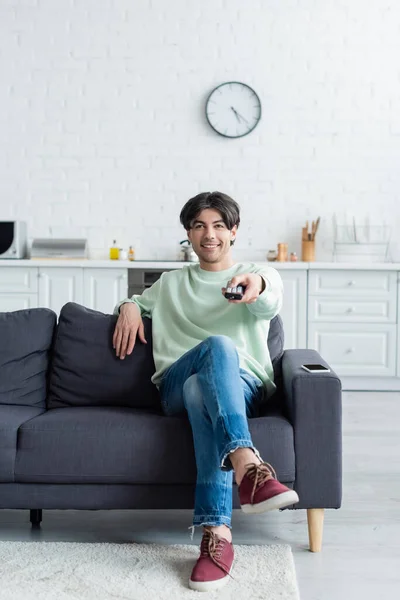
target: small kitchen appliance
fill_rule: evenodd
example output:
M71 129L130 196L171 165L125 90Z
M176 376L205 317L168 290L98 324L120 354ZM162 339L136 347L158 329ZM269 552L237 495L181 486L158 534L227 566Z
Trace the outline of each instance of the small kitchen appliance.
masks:
M26 257L27 251L27 233L26 222L22 221L0 221L0 259L22 259Z

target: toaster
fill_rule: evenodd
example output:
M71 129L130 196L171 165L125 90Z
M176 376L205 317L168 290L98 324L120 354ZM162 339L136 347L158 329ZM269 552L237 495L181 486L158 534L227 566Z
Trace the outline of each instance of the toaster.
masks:
M26 257L27 253L27 233L26 222L20 221L0 221L0 259L21 259Z

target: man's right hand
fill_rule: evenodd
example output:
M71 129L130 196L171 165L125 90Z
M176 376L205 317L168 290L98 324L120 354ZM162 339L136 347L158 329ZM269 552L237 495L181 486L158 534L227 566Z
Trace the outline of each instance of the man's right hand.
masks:
M116 351L116 354L121 360L132 353L135 343L137 334L142 342L147 344L144 333L144 325L141 316L139 307L134 303L128 302L121 305L119 317L117 321L113 337L113 346Z

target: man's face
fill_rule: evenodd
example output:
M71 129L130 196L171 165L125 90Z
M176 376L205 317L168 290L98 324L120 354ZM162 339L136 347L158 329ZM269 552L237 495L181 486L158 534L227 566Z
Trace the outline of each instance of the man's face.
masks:
M220 263L222 268L230 268L232 261L230 254L231 247L230 243L236 236L237 226L235 225L230 231L225 224L219 211L212 209L204 209L196 217L192 223L192 227L188 233L188 237L192 244L194 250L198 256L201 263L210 265Z

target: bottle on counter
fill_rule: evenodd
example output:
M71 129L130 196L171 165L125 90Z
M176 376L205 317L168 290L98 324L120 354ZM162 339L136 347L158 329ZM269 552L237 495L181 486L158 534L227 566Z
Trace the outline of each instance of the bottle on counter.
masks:
M119 250L119 260L127 260L128 256L127 251L121 248Z
M118 248L116 240L113 240L113 244L110 248L109 253L109 258L112 260L118 260L119 258L119 248Z
M129 246L128 256L128 260L130 261L134 261L135 259L135 252L132 246Z
M296 252L291 252L290 255L290 261L292 262L296 262L298 261L298 257Z

